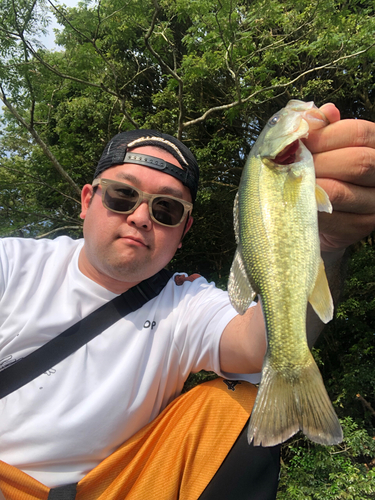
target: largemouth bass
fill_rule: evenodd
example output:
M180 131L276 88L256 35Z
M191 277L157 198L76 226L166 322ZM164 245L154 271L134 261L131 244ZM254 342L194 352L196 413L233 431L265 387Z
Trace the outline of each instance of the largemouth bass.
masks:
M308 347L306 335L306 313L308 301L324 324L333 318L333 303L320 251L317 210L331 212L332 208L327 193L316 184L313 157L300 139L307 137L310 130L329 124L324 115L311 103L293 100L271 118L255 143L246 162L234 206L234 222L237 247L228 282L228 291L232 305L242 315L256 295L260 296L267 332L267 349L262 370L262 378L248 429L248 440L256 445L273 446L286 440L300 430L313 441L327 445L338 444L342 439L342 430L325 388L320 372Z

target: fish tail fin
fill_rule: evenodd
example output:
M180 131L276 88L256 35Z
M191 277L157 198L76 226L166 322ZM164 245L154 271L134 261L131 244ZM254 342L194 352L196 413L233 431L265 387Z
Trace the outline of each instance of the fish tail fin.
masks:
M283 442L300 430L310 439L315 442L326 445L338 444L343 438L341 427L326 390L319 370L311 354L311 361L306 367L298 369L298 373L291 379L290 375L285 375L274 370L266 357L263 369L262 379L251 417L248 430L248 440L250 444L254 440L254 445L273 446Z

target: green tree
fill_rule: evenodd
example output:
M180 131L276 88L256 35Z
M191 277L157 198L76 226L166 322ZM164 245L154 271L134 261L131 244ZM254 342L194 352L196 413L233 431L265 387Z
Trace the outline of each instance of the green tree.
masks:
M374 498L375 490L375 470L372 463L375 456L375 442L364 429L359 429L349 416L342 421L344 433L344 440L341 445L333 447L325 447L309 443L304 439L293 439L285 449L280 484L277 497L278 500L360 500L369 500Z
M2 0L0 20L1 62L0 66L1 96L6 108L1 146L3 153L1 164L6 173L8 190L1 201L6 209L1 219L2 235L21 230L26 235L36 235L71 226L76 230L79 206L76 202L81 184L91 181L93 167L105 143L116 132L136 127L156 128L180 137L193 149L201 165L202 178L200 194L195 212L197 223L176 263L182 263L188 271L197 269L225 282L234 250L231 214L233 199L246 155L267 118L291 97L315 100L318 104L327 99L340 102L344 115L350 116L354 100L364 116L372 117L374 20L373 7L357 2L311 1L255 2L211 1L123 1L83 2L76 8L69 9L41 0ZM56 16L62 27L56 38L63 50L56 52L46 51L38 41L51 15ZM26 194L13 167L16 156L18 168L33 184ZM348 74L356 83L357 99L348 85ZM10 188L14 205L7 205ZM20 203L14 204L14 196L20 196ZM24 149L19 156L21 137Z

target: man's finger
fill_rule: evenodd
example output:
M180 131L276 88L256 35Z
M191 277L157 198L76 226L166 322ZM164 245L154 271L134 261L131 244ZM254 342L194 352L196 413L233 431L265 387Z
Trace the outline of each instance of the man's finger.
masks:
M319 220L319 228L322 251L331 251L335 249L345 248L354 243L362 239L375 230L375 214L363 215L335 211L331 214L319 212L318 216Z
M375 188L364 187L332 179L317 179L317 183L325 190L329 197L334 210L336 211L347 212L357 214L375 214Z
M340 120L340 112L336 106L332 103L327 103L322 106L319 109L326 117L330 123L333 123Z
M375 149L366 147L357 148L351 147L332 151L314 154L314 163L317 177L336 179L362 186L375 187Z
M309 150L313 153L317 153L335 150L340 148L357 147L363 146L371 148L375 148L375 123L363 120L351 120L338 121L316 131L311 132L308 138L304 141Z

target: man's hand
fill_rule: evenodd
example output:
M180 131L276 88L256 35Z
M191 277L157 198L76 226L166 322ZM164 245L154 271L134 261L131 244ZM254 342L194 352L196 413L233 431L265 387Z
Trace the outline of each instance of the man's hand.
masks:
M331 124L311 133L305 143L313 154L318 184L326 191L331 201L333 208L333 214L319 212L319 226L322 251L330 252L345 248L371 233L375 228L375 123L362 120L349 119L340 121L340 114L337 108L332 104L326 104L320 108Z

